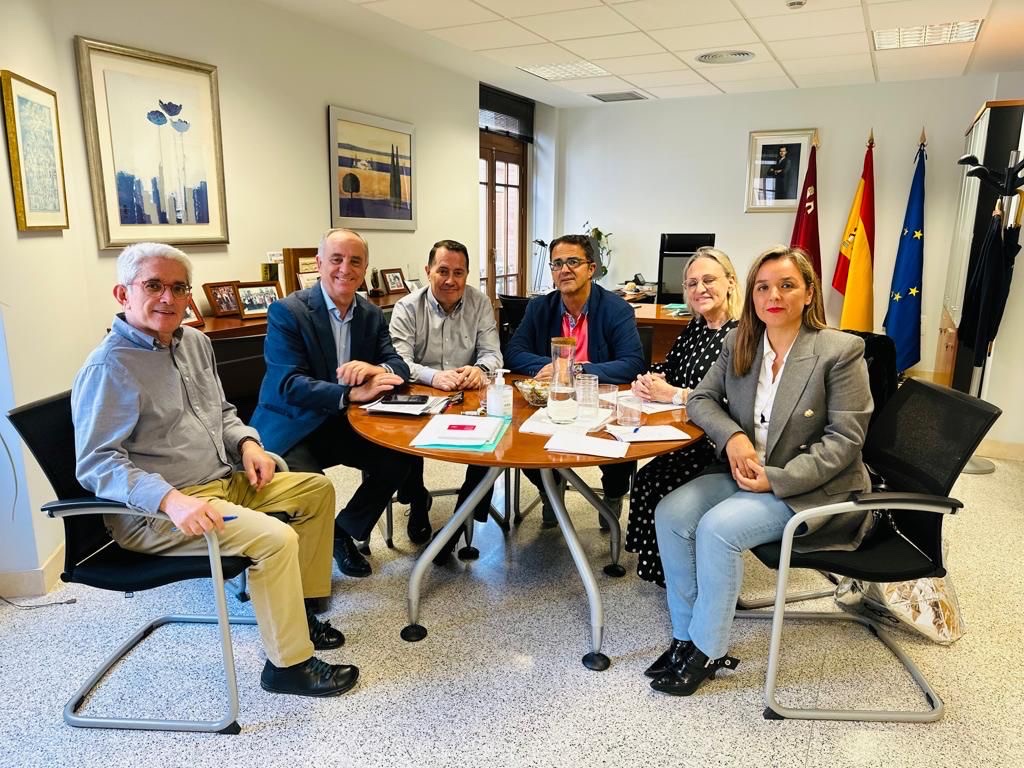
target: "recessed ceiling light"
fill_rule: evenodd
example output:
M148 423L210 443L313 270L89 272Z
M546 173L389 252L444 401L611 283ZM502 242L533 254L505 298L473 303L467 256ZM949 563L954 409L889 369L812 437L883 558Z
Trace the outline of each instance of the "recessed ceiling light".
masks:
M884 50L976 41L982 22L981 18L976 20L952 22L940 24L915 26L873 31L875 50Z
M754 58L755 54L749 51L739 50L721 50L704 53L696 57L696 61L707 64L728 64L748 61Z
M611 73L588 61L579 60L574 62L553 64L546 64L523 66L517 68L548 81L554 81L606 76Z

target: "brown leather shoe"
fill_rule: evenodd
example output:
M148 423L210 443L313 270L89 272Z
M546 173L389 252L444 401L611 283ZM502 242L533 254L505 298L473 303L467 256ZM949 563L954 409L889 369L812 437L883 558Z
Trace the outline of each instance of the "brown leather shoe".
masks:
M260 685L263 689L275 693L315 697L326 697L339 695L351 689L357 682L359 673L358 668L353 665L331 665L314 656L306 661L292 666L280 668L275 666L268 660L261 675Z

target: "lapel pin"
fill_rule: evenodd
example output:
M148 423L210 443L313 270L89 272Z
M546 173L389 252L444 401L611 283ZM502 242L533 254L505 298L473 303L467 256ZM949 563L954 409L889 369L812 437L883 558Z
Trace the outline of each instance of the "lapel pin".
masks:
M814 415L814 411L812 409L808 409L804 411L804 416L808 418L812 417Z

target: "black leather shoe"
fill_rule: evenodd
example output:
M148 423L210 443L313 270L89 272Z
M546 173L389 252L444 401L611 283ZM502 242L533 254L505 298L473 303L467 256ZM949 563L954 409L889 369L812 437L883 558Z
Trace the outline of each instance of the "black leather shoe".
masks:
M343 574L354 577L366 577L372 574L371 566L359 552L351 536L336 530L333 550L334 558Z
M693 646L692 642L688 640L684 641L673 638L671 643L667 650L663 653L644 671L644 675L651 678L658 678L667 672L671 667L683 662L689 654Z
M460 530L447 542L433 559L433 564L437 566L442 566L448 563L452 557L460 537L464 537L464 528L460 528ZM433 536L436 537L440 531Z
M313 612L307 608L307 621L311 640L315 650L331 650L341 647L345 641L345 637L341 631L331 626L330 621L320 621Z
M420 545L430 540L432 530L428 514L432 506L432 497L428 491L424 490L422 497L410 505L407 527L408 537L413 544Z
M715 677L717 670L721 668L736 669L740 660L727 655L716 659L711 659L693 645L684 663L670 667L663 675L651 681L651 689L675 696L688 696L694 693L706 679Z
M304 599L305 608L309 611L311 611L316 614L322 614L328 611L330 597L324 597L310 598L308 597Z
M545 497L542 504L542 515L541 528L548 529L557 527L558 523L552 507Z
M353 665L334 665L326 663L314 656L304 662L289 667L277 668L268 660L261 675L260 685L263 689L275 693L316 697L326 697L339 695L346 692L356 684L359 674L358 668Z

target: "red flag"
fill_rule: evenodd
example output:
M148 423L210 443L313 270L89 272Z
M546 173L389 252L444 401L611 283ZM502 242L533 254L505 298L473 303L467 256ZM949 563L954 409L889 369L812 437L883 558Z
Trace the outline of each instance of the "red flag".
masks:
M800 248L808 254L814 269L820 278L821 274L819 230L818 225L816 169L816 146L812 145L810 151L808 165L791 238L791 247Z
M873 331L873 276L872 272L874 247L873 134L869 138L862 173L851 208L840 249L832 284L844 297L840 328L867 331Z

